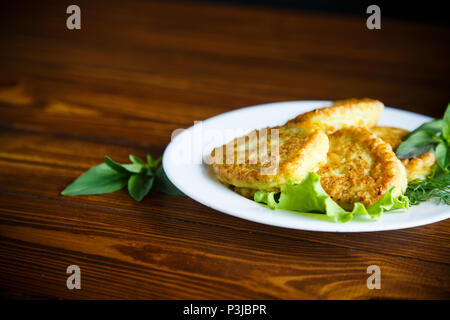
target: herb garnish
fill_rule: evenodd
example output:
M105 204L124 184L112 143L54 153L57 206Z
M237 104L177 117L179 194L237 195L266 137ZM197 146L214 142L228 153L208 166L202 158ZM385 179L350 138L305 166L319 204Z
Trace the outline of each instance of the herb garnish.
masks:
M433 120L422 125L407 135L405 141L396 149L396 154L399 159L405 159L417 157L428 152L433 151L435 152L437 162L439 166L444 172L449 173L450 161L450 153L449 149L450 141L450 104L449 104L442 119Z
M411 205L416 205L423 201L434 200L438 204L444 203L442 204L450 205L450 175L443 173L443 174L425 179L426 180L417 180L409 182L405 194L409 199Z
M438 203L450 204L450 108L449 103L442 119L433 120L422 125L407 135L405 140L397 149L396 154L399 159L403 159L417 157L425 153L433 151L436 157L437 165L431 176L423 180L409 181L405 195L409 198L411 205L416 205L423 201L434 200Z
M175 187L168 179L161 165L161 158L154 159L149 155L147 155L147 162L133 155L129 155L129 158L132 163L128 164L121 164L114 161L105 155L105 162L90 169L84 173L65 189L60 194L67 196L83 195L102 194L117 191L127 186L129 194L137 201L141 201L148 193L150 189L171 195L185 195Z

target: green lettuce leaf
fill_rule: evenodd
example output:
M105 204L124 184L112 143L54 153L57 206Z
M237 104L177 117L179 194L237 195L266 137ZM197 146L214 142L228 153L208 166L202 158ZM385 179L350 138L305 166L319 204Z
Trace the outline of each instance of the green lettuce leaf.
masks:
M320 183L320 177L315 173L310 172L299 184L290 182L281 188L281 192L267 192L260 190L255 193L254 201L265 204L272 209L281 209L294 211L302 213L309 213L324 214L336 222L344 223L352 220L354 215L367 215L373 219L378 219L382 216L383 212L396 209L405 209L409 208L409 202L407 197L402 196L395 198L392 195L394 187L390 188L380 200L368 208L361 203L355 203L352 211L347 211L338 205L323 189Z

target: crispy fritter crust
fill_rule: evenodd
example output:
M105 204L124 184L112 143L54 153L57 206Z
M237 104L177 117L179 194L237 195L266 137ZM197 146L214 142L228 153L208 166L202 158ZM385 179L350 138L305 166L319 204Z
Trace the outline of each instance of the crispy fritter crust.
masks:
M361 202L367 207L378 201L390 187L395 187L393 195L398 196L405 191L407 184L405 168L397 158L389 145L365 128L344 128L329 136L330 144L327 163L320 168L318 172L321 178L322 187L336 202L346 209L351 210L355 202Z
M349 127L364 127L369 128L375 126L384 108L383 102L367 98L362 99L352 99L335 101L331 106L314 110L300 115L286 123L286 126L298 126L315 129L320 129L329 134L341 129Z
M395 151L403 141L403 137L409 133L409 131L405 129L400 128L388 127L378 126L370 129L370 130L383 140L389 144L390 144L393 150Z
M251 143L248 139L245 144L238 147L238 137L228 144L234 148L234 159L237 159L237 150L245 149L245 160L239 164L234 161L234 163L227 164L224 155L226 154L225 145L214 149L210 156L215 160L211 165L214 172L220 181L228 185L232 186L234 190L247 197L251 197L255 190L266 190L270 191L277 190L289 180L296 182L300 182L306 175L309 171L317 171L321 164L325 162L329 144L327 135L321 131L316 131L309 133L300 128L289 128L278 127L274 128L268 128L267 135L267 146L269 150L272 141L271 135L272 129L278 129L279 134L278 153L272 151L268 160L258 156L255 159L254 155L258 153L258 147L261 130L252 131L248 136L255 134L258 138ZM260 169L268 169L278 161L278 170L263 173ZM256 163L251 164L250 158Z
M434 152L430 152L423 154L418 157L410 159L405 159L401 160L402 164L406 167L408 181L418 180L416 179L422 180L424 179L433 173L434 168L436 164L436 158Z
M436 158L434 152L428 152L430 153L423 154L415 158L410 159L406 159L400 160L405 167L407 172L407 180L410 181L418 179L424 179L432 173L436 162ZM375 127L370 130L386 142L389 143L394 151L397 149L402 142L405 135L410 131L403 129L391 127Z

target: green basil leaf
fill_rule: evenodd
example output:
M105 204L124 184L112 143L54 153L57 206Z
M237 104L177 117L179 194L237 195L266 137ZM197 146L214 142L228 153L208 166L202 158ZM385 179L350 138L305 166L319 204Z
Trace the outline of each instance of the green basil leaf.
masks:
M141 173L144 169L145 167L141 165L132 163L134 164L123 164L122 167L126 169L129 173Z
M162 166L161 166L156 170L155 175L155 186L154 184L153 190L170 195L179 196L186 196L180 190L176 188L168 178L164 171Z
M148 193L153 185L154 177L153 175L141 174L132 174L128 181L128 190L130 195L137 201L141 201Z
M444 142L444 144L446 140L441 136L433 136L433 138L436 142L437 143Z
M417 131L403 142L396 150L396 154L399 159L404 159L413 158L419 156L423 154L431 151L436 143L434 136L430 131Z
M410 148L405 151L401 150L396 152L397 157L401 160L404 159L408 159L415 158L432 151L435 145L435 143L430 143L426 144L420 145L419 146L412 148Z
M129 174L139 173L142 171L145 166L145 162L143 165L139 164L131 163L133 164L121 164L114 161L106 155L105 159L105 163L113 169L118 172L124 174L131 175Z
M434 135L442 131L443 125L443 120L441 119L436 119L423 124L405 136L405 140L409 138L411 136L420 131L426 131L430 132L430 134Z
M149 167L152 168L152 169L157 167L161 162L162 158L160 156L159 158L155 160L149 155L147 155L147 162Z
M157 158L159 159L154 160L153 165L154 169L155 168L160 165L162 161L162 157Z
M105 164L107 165L114 170L120 173L127 174L129 174L129 171L120 164L112 160L110 157L106 156L105 157Z
M145 162L143 160L136 156L130 154L129 157L130 161L134 164L141 165L141 166L145 165Z
M448 104L446 111L443 118L442 136L446 139L447 143L450 144L450 104Z
M122 189L127 183L128 177L112 169L104 163L90 169L84 173L65 189L60 194L68 196L80 195L101 194L116 191Z
M449 164L450 160L449 151L448 153L448 148L445 142L441 142L436 146L435 151L436 159L438 164L441 168L446 169Z

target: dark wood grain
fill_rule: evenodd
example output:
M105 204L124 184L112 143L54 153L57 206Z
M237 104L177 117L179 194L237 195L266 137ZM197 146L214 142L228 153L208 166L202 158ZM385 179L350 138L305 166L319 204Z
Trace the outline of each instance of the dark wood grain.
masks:
M67 2L45 0L37 2L10 2L1 9L0 95L0 294L7 298L188 299L204 298L231 299L285 299L450 298L450 220L411 229L371 233L345 234L307 232L272 227L235 218L213 210L190 199L153 193L140 203L134 202L124 191L103 195L80 197L62 197L58 193L79 174L100 162L106 153L118 161L126 161L128 153L161 155L174 129L189 127L195 121L244 106L267 102L304 99L334 99L369 96L380 99L388 105L433 116L440 116L449 98L450 50L450 32L448 28L383 19L382 30L370 31L365 27L365 16L337 16L267 8L180 2L129 1L125 2L77 1L82 10L82 30L69 32L65 26ZM71 264L80 265L82 272L82 290L66 289L66 267ZM372 264L378 264L382 271L382 290L368 290L366 268Z

